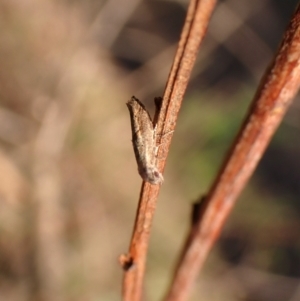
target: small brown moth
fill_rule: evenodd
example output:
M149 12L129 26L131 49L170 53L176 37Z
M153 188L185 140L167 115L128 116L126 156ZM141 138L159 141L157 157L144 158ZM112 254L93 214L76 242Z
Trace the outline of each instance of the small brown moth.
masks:
M130 101L127 102L127 106L129 110L131 123L132 137L132 141L135 155L138 167L138 171L143 180L148 182L152 184L161 184L164 180L162 175L159 171L156 166L156 152L157 148L156 143L156 129L150 116L143 104L139 100L133 96Z

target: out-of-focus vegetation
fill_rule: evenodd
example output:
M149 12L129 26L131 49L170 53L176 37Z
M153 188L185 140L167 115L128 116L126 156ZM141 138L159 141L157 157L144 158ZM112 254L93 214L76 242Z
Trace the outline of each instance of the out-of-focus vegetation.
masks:
M125 102L134 94L152 110L154 96L162 95L186 12L188 1L97 1L1 0L0 5L0 220L0 301L120 300L122 273L117 261L118 255L127 251L135 214L141 181L137 172L131 142L129 117ZM169 282L187 230L192 202L207 190L242 121L260 79L280 41L284 30L298 1L292 0L227 0L219 2L205 38L180 114L166 169L151 238L145 285L145 296L149 301L161 298ZM249 185L242 195L207 263L204 272L200 275L192 300L223 301L229 300L292 301L300 300L299 286L300 270L299 220L300 204L300 102L296 99Z

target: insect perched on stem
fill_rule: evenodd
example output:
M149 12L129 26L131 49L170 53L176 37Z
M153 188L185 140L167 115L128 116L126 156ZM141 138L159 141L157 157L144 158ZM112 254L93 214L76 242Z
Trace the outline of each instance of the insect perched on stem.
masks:
M127 102L127 106L129 110L131 123L132 136L132 140L135 156L137 163L138 167L138 171L143 180L148 182L152 184L161 184L164 180L162 175L159 171L156 166L156 152L157 148L156 143L156 129L150 116L143 104L139 100L133 96L130 101Z

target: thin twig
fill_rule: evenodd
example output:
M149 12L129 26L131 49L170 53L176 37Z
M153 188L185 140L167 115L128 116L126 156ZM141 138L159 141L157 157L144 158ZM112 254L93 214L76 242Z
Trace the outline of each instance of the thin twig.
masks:
M72 117L72 115L63 110L67 103L63 98L56 102L55 99L49 104L40 129L36 138L34 147L33 176L33 197L36 213L36 264L39 282L38 283L38 290L42 300L64 300L64 292L62 284L65 280L66 275L66 271L64 251L64 222L66 218L64 214L62 203L62 189L61 172L59 166L62 151L68 132Z
M157 133L160 138L158 142L160 146L158 153L160 159L158 164L159 170L163 170L164 168L172 136L183 97L197 54L200 43L203 38L216 1L214 0L191 0L176 54L167 83L157 125ZM142 287L151 225L155 209L160 186L158 185L153 185L143 182L141 190L139 204L131 242L129 252L123 265L126 271L125 272L123 284L123 301L140 301L142 294Z
M252 174L268 144L299 88L300 82L300 6L299 4L284 36L283 41L274 60L262 80L251 106L247 117L240 131L226 160L208 194L204 199L198 210L198 218L193 225L189 234L170 289L165 299L167 301L186 301L199 271L203 264L238 196Z

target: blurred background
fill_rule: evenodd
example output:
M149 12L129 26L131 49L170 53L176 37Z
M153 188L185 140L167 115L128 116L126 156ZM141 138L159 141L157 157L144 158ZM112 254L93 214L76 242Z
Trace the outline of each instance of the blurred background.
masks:
M132 149L129 116L125 103L133 95L142 100L153 115L153 97L162 95L185 17L188 1L90 0L39 1L29 0L0 0L0 296L0 301L120 300L122 273L117 257L128 250L141 183ZM145 282L145 300L160 300L167 288L177 259L189 227L191 204L208 189L243 119L261 77L281 41L282 35L297 4L297 0L219 1L208 29L183 103L168 160L152 232ZM242 194L204 268L200 275L191 300L300 301L300 138L300 101L297 97L248 186Z

